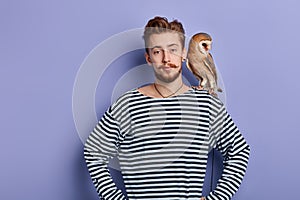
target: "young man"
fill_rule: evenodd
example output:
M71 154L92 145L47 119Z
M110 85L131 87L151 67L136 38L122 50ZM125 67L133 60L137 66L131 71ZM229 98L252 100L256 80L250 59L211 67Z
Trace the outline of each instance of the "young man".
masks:
M146 86L129 91L122 96L109 108L90 135L85 145L84 154L91 177L98 193L101 198L114 200L123 199L155 199L159 200L166 199L191 199L196 200L205 199L209 200L230 199L239 188L247 167L250 149L243 137L227 112L222 102L204 90L195 89L184 84L182 78L182 66L186 53L184 46L185 41L183 25L177 21L169 22L166 18L156 17L149 21L145 28L144 35L146 50L145 56L147 62L153 69L155 76L154 83ZM224 170L216 188L207 197L203 197L202 192L207 162L207 155L212 148L216 148L224 157ZM107 165L109 158L118 156L126 190L127 197L116 187L109 173Z

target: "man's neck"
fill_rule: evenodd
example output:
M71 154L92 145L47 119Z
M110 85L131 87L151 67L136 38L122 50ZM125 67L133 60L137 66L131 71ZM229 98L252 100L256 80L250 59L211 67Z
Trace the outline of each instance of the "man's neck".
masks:
M178 77L178 78L171 82L165 82L158 79L156 79L154 84L155 84L160 87L165 88L163 89L170 91L168 92L173 92L177 90L183 83L183 81L181 77Z
M158 95L164 98L165 98L180 94L186 91L187 86L185 86L181 78L176 80L172 82L165 82L158 80L157 79L153 85L153 88Z

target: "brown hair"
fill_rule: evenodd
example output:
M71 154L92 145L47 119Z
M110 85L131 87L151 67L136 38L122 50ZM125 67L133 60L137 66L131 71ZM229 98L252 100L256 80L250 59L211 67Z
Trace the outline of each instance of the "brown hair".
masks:
M170 22L166 19L168 18L162 17L157 16L152 19L149 20L145 27L144 32L144 36L143 36L145 43L146 51L148 54L148 41L151 35L154 34L158 34L168 32L173 32L178 33L180 40L183 49L185 45L185 32L182 23L176 20L174 20Z

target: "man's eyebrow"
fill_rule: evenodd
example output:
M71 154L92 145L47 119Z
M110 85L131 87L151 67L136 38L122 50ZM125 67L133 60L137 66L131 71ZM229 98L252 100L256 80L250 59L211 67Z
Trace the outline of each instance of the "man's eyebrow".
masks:
M178 44L174 43L169 45L167 46L169 47L176 46L180 46Z
M167 45L167 47L180 46L178 44L174 43L172 44ZM151 49L158 48L162 49L162 46L157 46L159 45L151 47Z
M163 48L160 46L155 46L151 47L151 49L158 48Z

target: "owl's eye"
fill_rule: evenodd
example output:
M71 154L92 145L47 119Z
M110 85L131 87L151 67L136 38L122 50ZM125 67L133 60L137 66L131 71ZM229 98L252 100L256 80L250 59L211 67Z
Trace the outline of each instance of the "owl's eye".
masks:
M202 43L202 46L206 48L207 48L208 45L206 43Z

